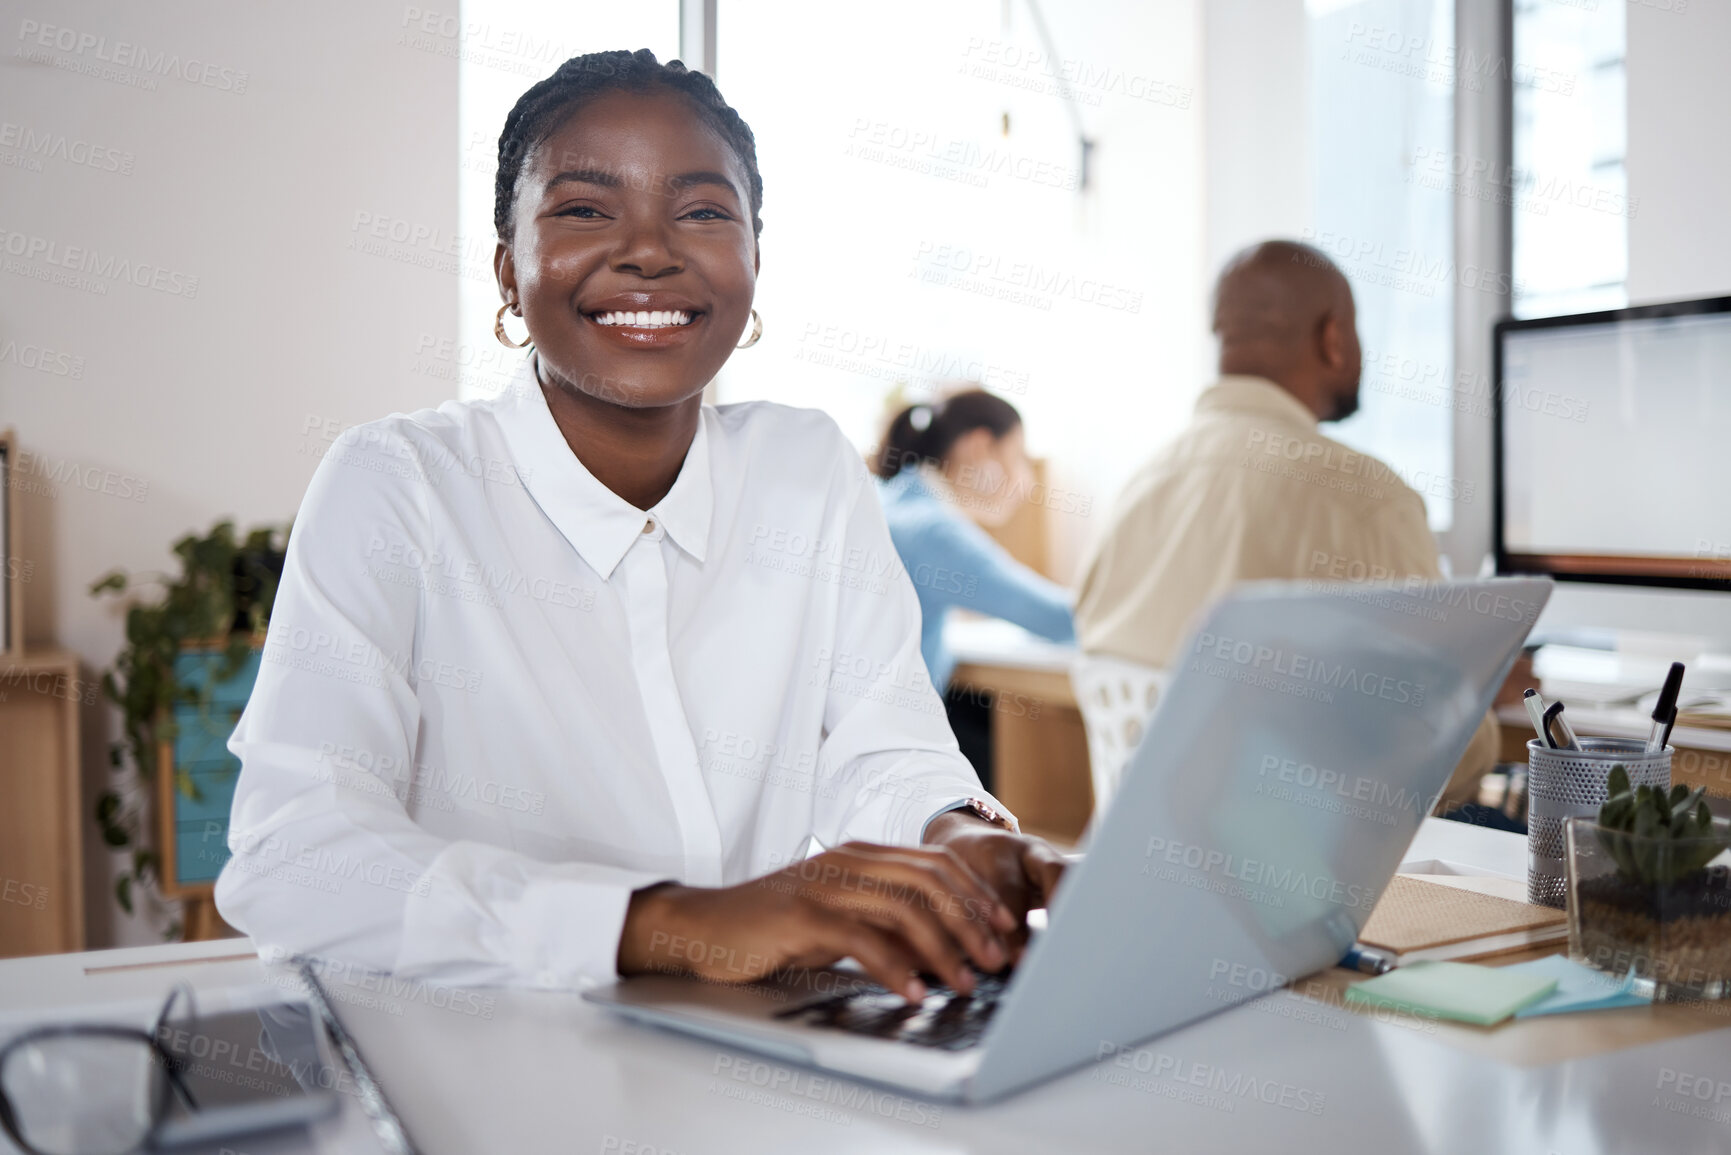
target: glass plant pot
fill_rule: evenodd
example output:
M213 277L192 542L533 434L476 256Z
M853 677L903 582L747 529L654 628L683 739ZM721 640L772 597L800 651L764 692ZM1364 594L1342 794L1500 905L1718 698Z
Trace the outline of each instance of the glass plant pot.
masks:
M1570 950L1571 958L1620 977L1633 974L1635 991L1659 1002L1731 998L1731 855L1722 849L1731 843L1731 821L1716 817L1711 833L1698 839L1668 839L1641 836L1602 827L1590 818L1570 818L1566 824ZM1704 866L1695 866L1714 845L1722 851Z

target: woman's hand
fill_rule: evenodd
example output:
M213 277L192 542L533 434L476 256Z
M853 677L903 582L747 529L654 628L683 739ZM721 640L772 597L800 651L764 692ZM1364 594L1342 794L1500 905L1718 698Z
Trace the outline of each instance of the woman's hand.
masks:
M1013 889L1004 898L983 879L972 862L1003 878L1013 874L1006 851L969 833L957 850L940 844L911 848L853 842L747 883L716 890L663 884L633 894L621 936L617 962L620 974L652 972L685 974L716 982L748 982L788 967L822 967L851 955L876 982L914 1002L926 997L920 973L932 974L959 992L974 989L969 961L984 971L997 972L1013 959L1013 937L1022 925L1024 894ZM983 832L1018 842L1029 841L974 821Z
M1015 917L1016 928L1011 937L1012 961L1019 959L1027 935L1026 920L1027 911L1048 906L1065 871L1066 859L1041 838L1014 833L959 809L939 815L928 824L925 841L949 848Z

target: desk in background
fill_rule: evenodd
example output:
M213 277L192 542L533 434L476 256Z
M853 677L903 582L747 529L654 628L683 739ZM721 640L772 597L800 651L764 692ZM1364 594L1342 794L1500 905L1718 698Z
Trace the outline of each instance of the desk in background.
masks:
M971 1108L933 1104L622 1021L568 993L494 989L458 994L422 983L332 968L325 974L337 1009L425 1155L601 1151L762 1155L781 1151L966 1153L1133 1152L1476 1152L1488 1155L1731 1152L1731 1125L1710 1113L1724 1108L1677 1089L1678 1073L1711 1086L1731 1082L1725 1015L1685 1022L1700 1011L1648 1007L1512 1023L1489 1030L1351 1010L1326 989L1355 980L1337 969L1317 978L1331 985L1280 991L1161 1037L1129 1053L1128 1064L1094 1063L996 1104ZM209 989L267 979L244 939L0 961L0 1013L159 997L178 979ZM1495 873L1524 872L1525 842L1517 836L1428 819L1406 857L1407 863L1440 862Z
M957 660L950 685L993 693L992 729L994 793L1021 821L1024 829L1064 844L1075 844L1092 814L1093 800L1086 735L1068 672L1077 650L1042 640L1008 622L951 613L944 639Z
M1093 801L1086 736L1068 674L1075 648L1050 644L1007 622L954 612L946 624L945 639L959 663L950 678L953 686L992 693L997 701L992 718L994 793L1017 815L1025 829L1060 843L1075 844L1092 815ZM1082 541L1074 524L1059 525L1051 501L1028 501L1019 506L1006 524L985 529L1017 561L1061 585L1071 584L1080 564ZM1033 492L1052 493L1053 470L1047 459L1032 459Z

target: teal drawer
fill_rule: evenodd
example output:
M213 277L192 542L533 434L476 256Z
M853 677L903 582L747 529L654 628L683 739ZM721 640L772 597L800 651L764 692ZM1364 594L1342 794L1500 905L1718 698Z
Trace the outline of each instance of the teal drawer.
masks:
M182 886L213 882L230 856L226 843L227 819L225 815L221 821L181 821L176 823L176 881Z
M181 708L174 711L176 730L174 751L177 765L226 759L230 757L227 748L227 742L239 717L238 712L230 707L215 705L208 714L201 714L194 708Z
M175 822L218 820L226 827L240 767L238 760L230 758L220 762L191 763L179 762L175 803ZM191 781L195 796L190 798L182 791L182 783L188 777Z
M260 651L255 650L250 652L234 675L211 686L210 701L215 705L243 707L256 680L262 655ZM220 652L199 650L182 652L175 660L175 675L181 684L200 694L222 668L224 657Z
M253 650L233 676L213 682L224 661L222 654L206 651L187 651L176 658L175 671L182 683L201 693L209 691L208 708L184 704L175 709L176 732L173 752L177 780L171 793L173 808L171 820L175 835L175 855L165 872L181 887L213 883L230 856L226 843L232 800L241 764L227 751L227 742L257 678L261 654ZM180 789L182 780L189 778L194 792L190 797Z

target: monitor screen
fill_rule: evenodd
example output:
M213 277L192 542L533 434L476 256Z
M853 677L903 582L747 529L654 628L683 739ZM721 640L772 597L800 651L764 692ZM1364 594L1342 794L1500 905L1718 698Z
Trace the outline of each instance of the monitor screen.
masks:
M1547 573L1564 579L1731 590L1731 301L1729 297L1554 318L1501 322L1496 329L1496 553L1500 573Z

